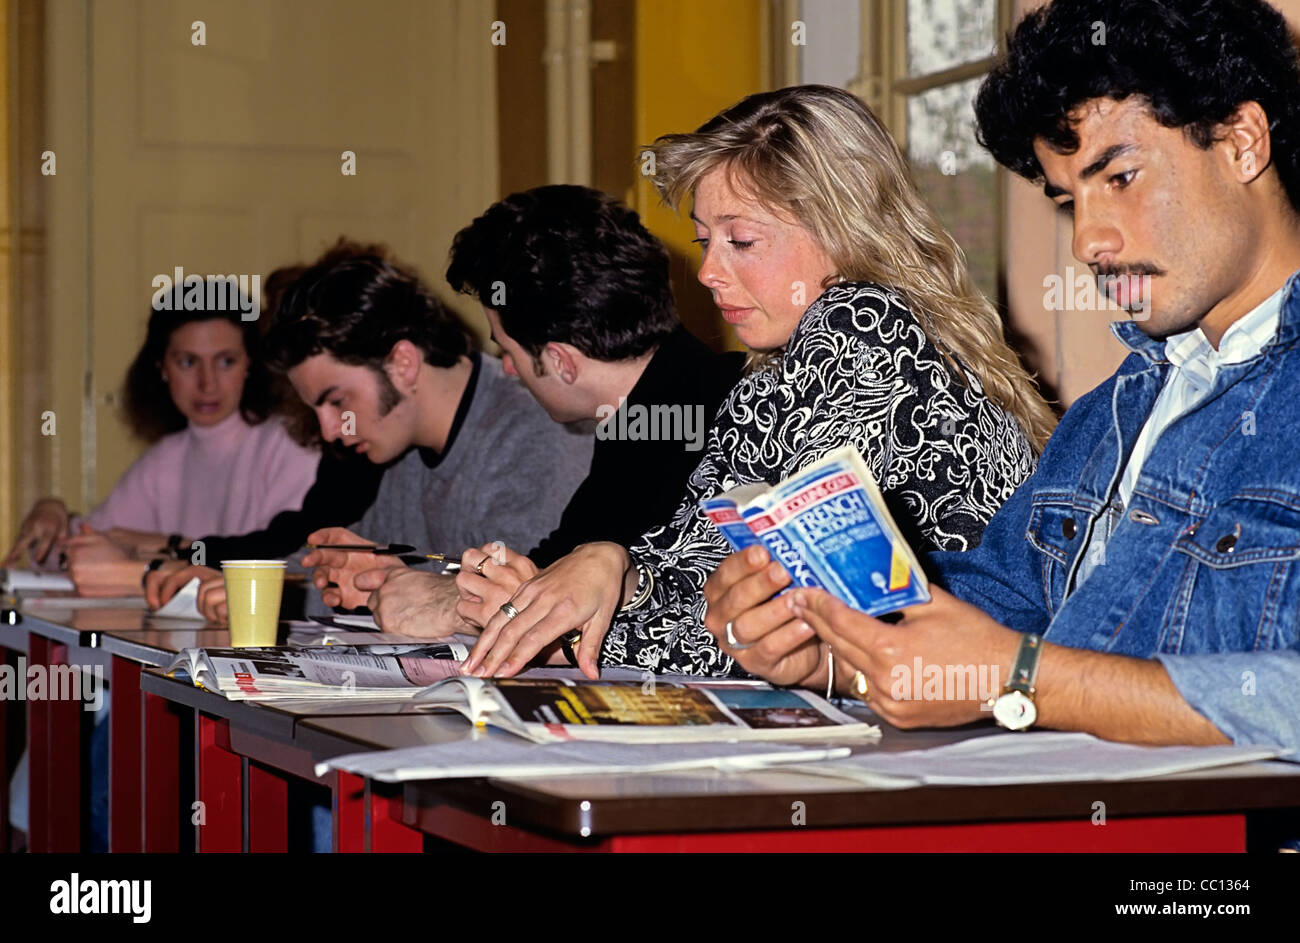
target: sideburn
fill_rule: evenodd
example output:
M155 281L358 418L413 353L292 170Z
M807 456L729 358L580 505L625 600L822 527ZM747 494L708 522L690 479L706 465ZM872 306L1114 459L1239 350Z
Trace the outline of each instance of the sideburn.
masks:
M402 396L383 369L375 369L379 384L378 415L381 419L387 415L402 401Z

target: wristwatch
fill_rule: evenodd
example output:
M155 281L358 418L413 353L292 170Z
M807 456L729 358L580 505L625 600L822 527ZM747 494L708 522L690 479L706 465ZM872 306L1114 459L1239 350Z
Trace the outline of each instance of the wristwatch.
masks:
M1037 721L1037 711L1034 699L1036 678L1041 652L1041 636L1033 634L1024 634L1021 639L1008 683L1004 686L1001 694L988 702L997 723L1008 730L1017 731L1028 729Z
M158 557L150 560L146 565L141 578L141 585L142 589L147 588L147 584L148 576L160 568L166 562L164 558Z

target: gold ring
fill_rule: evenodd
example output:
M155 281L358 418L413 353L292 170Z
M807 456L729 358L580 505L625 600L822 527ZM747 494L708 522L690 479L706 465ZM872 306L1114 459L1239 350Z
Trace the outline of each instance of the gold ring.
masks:
M869 687L867 679L862 671L856 671L853 680L853 686L856 696L865 703L868 699Z
M491 556L485 555L474 568L477 575L483 575L483 567L490 558Z

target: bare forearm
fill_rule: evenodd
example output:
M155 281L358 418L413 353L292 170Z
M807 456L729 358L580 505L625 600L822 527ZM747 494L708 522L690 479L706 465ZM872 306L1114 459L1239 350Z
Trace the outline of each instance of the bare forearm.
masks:
M1220 730L1185 701L1160 662L1045 644L1040 663L1035 696L1039 726L1057 729L1083 731L1108 740L1155 745L1181 744L1196 745L1218 745L1232 742Z

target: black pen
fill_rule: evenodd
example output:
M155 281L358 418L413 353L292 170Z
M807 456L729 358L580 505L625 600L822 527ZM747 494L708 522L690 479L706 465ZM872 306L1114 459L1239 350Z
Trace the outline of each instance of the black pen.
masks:
M444 563L448 569L460 567L460 558L440 553L427 553L416 550L412 545L398 544L391 544L386 546L354 544L341 544L337 545L307 545L308 550L339 550L351 552L364 552L380 555L392 555L421 557L428 560Z

